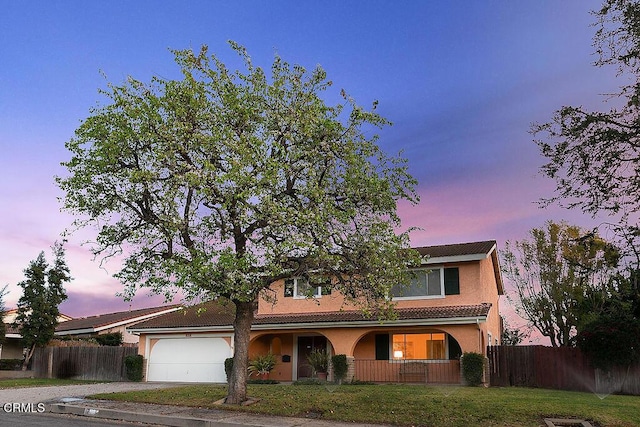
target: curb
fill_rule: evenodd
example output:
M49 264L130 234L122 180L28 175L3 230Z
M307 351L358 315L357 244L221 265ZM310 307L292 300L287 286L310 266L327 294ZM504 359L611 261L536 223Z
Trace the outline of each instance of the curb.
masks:
M118 410L63 404L48 404L48 412L59 414L66 414L101 419L107 419L160 425L176 427L238 427L239 424L197 418L185 417L178 417Z

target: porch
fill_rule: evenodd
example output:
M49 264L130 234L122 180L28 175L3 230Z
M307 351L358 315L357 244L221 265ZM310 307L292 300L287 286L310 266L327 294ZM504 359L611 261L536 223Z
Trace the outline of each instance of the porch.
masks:
M395 360L353 359L353 380L386 383L411 383L434 384L460 384L461 380L460 365L460 360Z
M332 355L346 353L349 366L346 381L361 381L381 383L454 384L461 384L460 359L462 353L461 346L453 336L441 330L433 329L411 329L405 328L400 332L389 330L360 331L352 335L351 340L345 339L345 331L338 335L335 330L285 332L256 334L252 339L249 353L251 358L263 354L272 353L276 358L276 365L269 377L279 381L294 381L317 376L306 359L312 350L328 351ZM330 367L328 374L329 381L333 380L333 374Z

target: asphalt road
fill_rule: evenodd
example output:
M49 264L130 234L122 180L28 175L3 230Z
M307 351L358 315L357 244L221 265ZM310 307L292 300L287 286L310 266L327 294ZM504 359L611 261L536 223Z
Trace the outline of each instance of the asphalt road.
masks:
M180 385L173 383L146 383L115 382L111 383L88 384L61 386L0 389L0 427L6 426L17 427L23 426L62 427L78 427L87 426L94 427L108 426L112 427L117 425L126 426L141 425L124 422L92 419L84 417L80 418L67 415L58 415L47 413L41 413L44 406L39 406L39 402L57 402L61 401L79 399L92 394L136 390L142 390L164 388Z
M118 421L100 420L88 418L78 418L73 416L57 415L47 413L43 414L17 414L13 413L9 414L4 413L0 413L0 426L15 427L25 426L30 427L102 427L127 426L139 426L144 425L139 423L131 423Z

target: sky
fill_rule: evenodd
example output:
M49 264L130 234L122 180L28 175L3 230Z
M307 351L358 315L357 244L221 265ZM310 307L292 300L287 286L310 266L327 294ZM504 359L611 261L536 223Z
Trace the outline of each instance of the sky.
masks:
M543 226L546 220L564 220L587 228L603 220L555 207L541 209L535 201L553 194L554 184L538 172L544 162L529 132L532 124L549 121L554 111L564 105L580 105L595 109L607 108L603 101L622 84L615 79L615 70L594 67L592 14L601 2L589 0L374 1L226 1L190 0L85 2L12 1L0 0L0 205L0 286L8 285L5 306L13 308L19 297L24 268L43 250L51 261L51 246L71 224L73 216L60 211L62 193L55 185L54 176L66 173L60 163L71 158L64 146L92 107L108 101L98 92L109 83L122 83L128 75L147 82L154 76L180 78L170 49L198 49L204 44L230 66L239 65L226 41L233 40L245 46L256 65L268 69L276 53L289 62L311 69L320 63L337 90L344 88L362 107L379 101L377 111L394 124L379 131L379 145L390 155L402 151L416 180L421 200L417 206L398 204L404 227L420 227L412 236L412 246L495 240L502 249L506 241L522 240L531 228ZM61 312L75 317L159 305L163 300L142 291L129 303L116 296L124 287L111 276L118 271L119 263L95 261L85 243L96 236L92 229L71 235L65 247L73 281L66 286L69 297L61 306Z

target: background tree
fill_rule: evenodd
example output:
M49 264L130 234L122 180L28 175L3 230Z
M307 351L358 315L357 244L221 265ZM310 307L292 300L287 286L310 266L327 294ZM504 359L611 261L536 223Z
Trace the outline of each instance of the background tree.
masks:
M533 133L541 139L535 140L548 161L541 169L543 173L556 181L556 195L545 202L557 202L564 206L579 208L591 214L599 212L628 215L640 211L640 9L640 2L627 0L606 0L599 11L593 12L597 19L597 30L594 39L594 45L599 56L596 66L616 66L620 75L629 79L630 84L624 85L614 100L608 97L609 105L615 105L606 112L588 111L581 107L566 106L556 111L550 122L533 126ZM634 221L630 225L637 226Z
M637 220L640 209L640 2L636 0L606 0L594 14L597 20L594 44L598 57L595 66L613 66L625 81L618 92L607 97L608 105L614 105L605 111L589 111L581 107L565 106L556 111L550 122L536 125L532 129L541 152L548 161L540 170L556 182L556 195L544 201L545 204L556 202L568 208L577 208L589 214L606 213L616 217L610 227L618 237L618 244L627 267L614 280L613 286L607 294L591 292L590 304L597 303L603 310L596 310L584 319L583 328L592 343L609 341L611 336L597 336L606 332L608 325L619 324L621 314L630 325L640 319L640 274L640 228ZM633 335L632 327L615 329L620 333ZM605 353L603 360L613 360Z
M55 259L51 267L47 262L42 251L35 260L34 259L24 271L26 279L18 284L23 290L23 294L18 301L15 325L20 331L24 345L27 349L22 369L26 370L36 347L45 345L54 337L55 329L58 323L59 311L59 305L67 298L64 288L64 283L70 281L69 271L64 258L64 250L62 244L56 243L52 248Z
M607 312L584 325L577 336L577 346L588 356L591 363L597 368L605 370L615 366L623 366L627 367L631 364L640 361L640 320L628 316L623 313L613 313Z
M614 366L627 366L640 360L640 298L636 287L638 282L636 277L637 271L629 275L624 271L613 277L611 286L606 294L596 295L591 298L591 302L595 301L600 310L590 310L589 304L584 307L586 313L578 328L577 345L589 358L591 362L595 367L606 370Z
M529 240L518 241L513 244L508 241L502 253L503 274L513 283L515 290L515 298L511 298L519 315L525 319L543 335L549 338L553 347L575 345L575 335L585 313L595 309L600 310L592 296L609 292L610 278L619 260L619 255L615 247L608 243L592 232L587 233L577 227L549 221L544 229L531 229Z
M188 299L229 301L235 306L233 367L226 402L236 404L246 400L247 365L250 330L258 297L276 298L270 286L277 280L293 276L304 277L312 284L330 285L373 316L390 312L390 287L405 280L407 264L417 262L417 255L408 249L408 234L394 232L401 225L395 209L399 198L416 202L415 181L408 173L405 160L384 155L370 129L389 123L375 112L363 110L342 90L343 103L329 107L319 95L331 86L320 66L309 72L276 56L268 79L262 68L254 66L243 47L230 43L244 63L245 71L230 72L217 56L208 55L206 46L197 53L187 50L173 52L184 77L176 81L155 76L149 84L130 78L120 86L110 84L104 93L111 103L93 110L66 145L73 157L65 164L70 175L56 179L66 194L63 208L78 215L77 226L97 225L98 235L94 253L101 258L118 254L126 247L124 266L116 275L125 285L125 297L130 297L142 286L170 297L178 290Z
M501 336L501 344L503 345L514 346L518 345L524 341L529 335L529 333L520 329L515 328L510 326L502 316L503 330Z
M6 312L6 308L4 302L4 298L7 293L7 285L0 290L0 346L5 343L6 337L6 325L4 322L4 317Z

